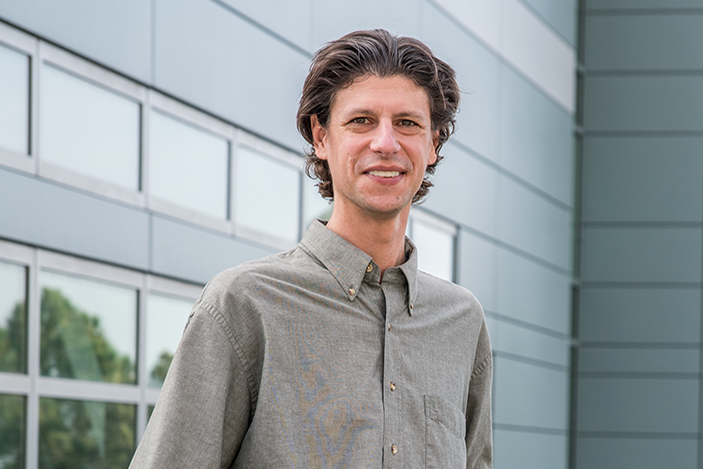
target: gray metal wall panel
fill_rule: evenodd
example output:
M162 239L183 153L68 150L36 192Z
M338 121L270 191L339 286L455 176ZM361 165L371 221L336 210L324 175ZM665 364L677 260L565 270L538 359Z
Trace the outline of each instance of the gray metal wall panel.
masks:
M494 424L515 425L537 428L564 430L568 428L569 372L520 362L498 356L495 359L494 388L495 405L494 410Z
M499 236L500 240L541 259L567 270L571 269L572 256L571 252L572 246L571 234L573 229L571 212L565 208L556 205L546 198L505 176L500 176L499 181L500 186L499 199Z
M701 247L702 241L700 228L673 228L669 227L645 228L635 228L585 227L582 231L582 280L588 281L663 282L701 282Z
M496 169L464 151L463 149L450 143L443 148L445 158L438 166L433 179L435 187L431 188L424 206L437 213L491 236L497 236L497 221L498 207L496 197L497 193L498 175Z
M682 76L591 76L585 78L585 93L587 97L584 106L586 131L697 131L703 128L703 76Z
M507 67L503 72L501 111L501 165L511 172L564 203L571 206L573 197L573 179L574 155L572 134L573 118L538 91L524 79Z
M682 289L670 288L599 288L587 287L582 290L580 295L579 336L582 341L595 342L630 342L673 343L691 343L700 341L700 329L701 293L699 288Z
M506 321L501 317L492 316L489 325L489 330L491 334L491 344L494 351L509 354L556 365L566 368L570 366L570 338L566 337L562 338L525 328L522 324L516 324Z
M148 216L141 210L132 208L34 177L0 169L0 236L30 244L137 269L146 269L148 265Z
M504 430L497 428L494 432L494 444L495 452L494 469L562 469L567 467L568 453L568 438L563 435L556 435Z
M685 468L697 468L697 448L698 444L696 439L685 440L648 438L644 439L624 438L611 439L590 437L581 439L576 453L577 459L577 467L581 469L595 468L600 469L621 469L626 468L649 469L661 469L666 467Z
M156 0L155 57L155 82L156 86L185 100L244 127L295 149L303 149L303 141L296 131L295 118L299 96L309 64L309 57L242 19L221 5L208 1L187 0L176 2L168 0Z
M583 163L583 193L582 220L587 221L626 221L703 222L703 138L661 137L620 138L614 137L586 138L584 151L587 156Z
M457 283L472 291L479 300L486 311L497 311L497 272L497 249L496 245L464 230L459 230L458 235L457 275L458 273Z
M540 16L552 27L567 41L572 45L576 45L577 35L576 21L578 2L575 0L525 0L536 12Z
M181 222L172 221L155 215L152 221L153 225L152 258L152 272L200 283L205 283L217 273L246 261L260 258L275 252L220 234Z
M500 104L502 64L498 58L483 45L449 19L432 4L428 4L424 10L422 33L421 39L427 43L437 55L455 68L458 83L462 91L460 109L457 119L457 130L452 140L459 142L481 155L494 161L498 161Z
M615 432L694 433L698 431L699 379L606 379L581 377L578 386L579 404L577 417L580 431L599 432Z
M105 2L86 0L66 0L58 2L49 0L25 0L0 3L0 18L20 26L40 36L146 83L151 82L151 0L125 0L110 2Z
M636 373L699 373L700 361L700 351L696 349L682 350L640 349L613 349L607 348L601 349L581 348L579 355L579 372Z
M590 72L601 70L683 70L703 68L703 56L699 53L703 38L703 16L683 12L679 15L641 15L591 16L587 20L585 65Z
M703 7L703 1L699 0L585 0L585 4L586 8L591 9L617 10L618 9L635 9L639 10L646 9L666 9L689 8Z
M384 28L397 35L418 37L421 19L421 11L425 6L423 0L386 0L381 2L373 0L360 0L352 2L321 0L312 0L313 16L313 46L316 48L329 41L337 39L343 35L356 30L365 29Z
M228 5L255 21L303 49L313 53L318 44L313 44L312 29L313 10L312 8L313 0L268 0L264 2L241 0L219 0Z
M570 290L571 276L553 270L524 257L503 249L499 249L498 256L498 311L503 315L540 327L565 334L570 334L570 314L566 313L570 310Z

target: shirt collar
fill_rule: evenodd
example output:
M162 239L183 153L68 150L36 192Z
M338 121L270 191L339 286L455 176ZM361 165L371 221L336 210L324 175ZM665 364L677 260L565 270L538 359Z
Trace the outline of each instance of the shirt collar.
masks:
M300 244L323 264L334 277L349 299L353 300L358 293L367 271L367 267L372 264L374 269L378 269L370 256L327 228L321 220L315 220L310 226ZM408 304L414 303L417 295L417 251L413 243L406 236L405 240L406 262L392 269L399 269L405 277L408 287ZM412 308L408 309L412 315Z

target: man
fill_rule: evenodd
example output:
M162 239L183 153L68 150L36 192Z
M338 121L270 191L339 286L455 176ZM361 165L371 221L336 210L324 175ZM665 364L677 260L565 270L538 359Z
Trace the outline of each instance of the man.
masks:
M418 41L377 30L352 33L323 47L315 56L305 84L298 114L298 128L311 146L307 169L320 179L320 194L335 201L328 225L315 221L297 247L288 252L245 264L219 274L206 286L192 313L148 427L132 463L132 468L420 468L490 468L492 459L490 387L492 371L491 352L482 309L472 294L460 287L417 270L417 251L404 235L411 205L425 195L431 184L426 178L441 158L438 153L452 131L459 98L453 70Z

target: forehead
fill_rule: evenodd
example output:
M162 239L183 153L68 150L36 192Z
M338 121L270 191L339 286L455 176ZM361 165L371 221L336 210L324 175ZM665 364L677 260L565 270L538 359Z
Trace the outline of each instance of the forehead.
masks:
M390 109L404 113L427 114L428 120L430 115L430 101L427 91L409 78L401 75L395 75L388 77L380 77L373 75L365 75L354 80L352 84L337 91L333 98L331 106L331 113L352 112L357 109L372 110Z

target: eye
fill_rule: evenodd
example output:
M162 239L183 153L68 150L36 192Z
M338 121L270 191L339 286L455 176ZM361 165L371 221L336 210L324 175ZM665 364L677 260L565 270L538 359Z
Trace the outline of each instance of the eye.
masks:
M369 119L366 117L356 117L350 121L350 124L364 125L369 123Z
M400 125L404 127L411 127L419 125L415 122L411 120L407 119L404 119L400 121Z

